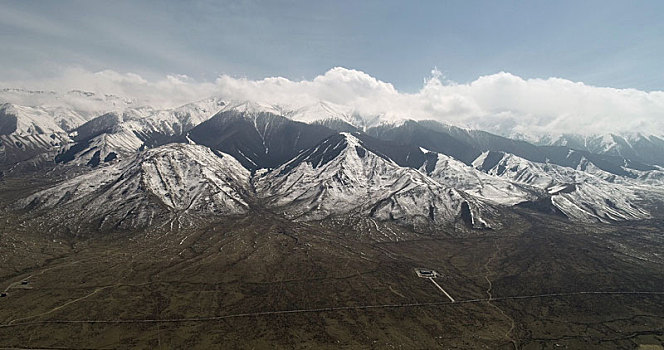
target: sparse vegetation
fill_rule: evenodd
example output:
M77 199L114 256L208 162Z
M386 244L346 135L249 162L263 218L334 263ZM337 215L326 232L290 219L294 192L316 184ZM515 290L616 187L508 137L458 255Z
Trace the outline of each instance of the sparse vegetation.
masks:
M545 215L522 211L511 214L511 225L500 231L434 232L416 233L388 223L373 223L358 219L304 223L294 223L269 213L256 212L243 218L231 219L177 231L114 232L77 238L54 234L51 238L5 214L2 245L1 289L27 279L30 289L10 288L0 302L0 347L132 348L459 348L550 349L563 347L592 349L645 347L663 342L664 271L662 257L656 247L662 247L661 222L645 222L617 225L579 225ZM427 266L445 276L437 279L458 302L452 303L427 280L416 276L413 268ZM574 294L594 291L615 292L657 292L661 294ZM390 240L378 230L395 233Z

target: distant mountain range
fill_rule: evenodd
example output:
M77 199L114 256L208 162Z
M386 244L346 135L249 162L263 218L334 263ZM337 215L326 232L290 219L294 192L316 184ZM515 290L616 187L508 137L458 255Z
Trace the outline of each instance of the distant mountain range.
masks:
M33 190L28 185L16 201L2 206L34 219L47 218L50 223L74 229L84 223L101 230L166 225L187 225L214 217L246 214L254 210L269 210L295 220L309 221L350 216L379 221L390 221L420 229L454 226L470 229L500 228L503 214L511 210L531 210L585 222L609 222L646 219L660 214L656 208L664 201L664 141L660 135L608 135L584 136L573 134L547 137L531 143L478 130L470 130L432 121L382 122L379 116L361 116L344 107L324 102L293 109L244 101L223 101L215 97L167 110L135 105L132 100L80 92L59 99L39 97L44 93L5 89L0 96L15 96L0 106L0 173L4 179L41 178L43 186ZM37 94L39 105L22 105L15 103L21 94Z

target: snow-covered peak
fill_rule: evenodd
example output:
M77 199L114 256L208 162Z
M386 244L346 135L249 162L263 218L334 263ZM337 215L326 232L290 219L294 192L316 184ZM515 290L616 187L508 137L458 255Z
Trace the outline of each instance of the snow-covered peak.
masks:
M0 114L6 113L12 118L0 117L1 133L8 134L7 130L13 130L16 135L25 135L70 132L89 121L108 114L115 114L121 117L119 123L126 123L125 127L140 134L157 133L167 135L179 134L194 127L215 114L227 105L219 98L211 98L186 104L177 108L161 109L146 105L137 105L136 101L112 95L101 95L90 92L76 90L65 93L58 93L50 91L35 91L16 89L5 89L0 92L0 103L4 103L0 109ZM12 116L18 117L16 122Z
M546 136L533 143L540 145L563 146L592 153L623 158L647 164L656 165L664 165L664 138L662 135L650 134L646 134L639 132L624 132L620 133L613 133L589 135L571 134L565 134L553 136Z
M39 134L45 134L64 133L64 131L57 123L50 114L40 108L28 107L6 103L0 106L0 134L32 135Z
M37 193L17 203L17 207L35 209L48 209L65 216L72 209L83 216L70 219L91 222L101 219L100 226L117 225L147 226L156 215L168 215L179 222L209 215L228 215L244 213L249 207L245 200L250 190L249 179L250 173L231 156L220 152L214 152L204 146L183 144L171 144L142 152L133 158L101 167L66 181L54 187Z
M362 142L355 136L352 133L348 132L340 132L339 134L343 136L346 141L347 142L352 146L360 146Z
M135 132L140 135L159 134L165 136L170 136L183 134L211 117L226 107L226 103L217 98L210 98L181 106L173 109L157 110L147 107L131 109L126 110L123 114L123 118L125 122L124 127Z
M497 152L485 152L473 163L475 167L492 176L502 178L514 183L535 187L551 195L550 202L569 218L582 221L613 221L643 219L652 215L639 204L642 200L640 193L633 184L627 183L622 184L607 181L612 176L584 160L583 165L594 170L590 172L564 167L549 163L536 163L514 155Z
M257 102L253 101L245 100L243 101L230 101L225 105L221 111L235 111L241 113L247 114L249 116L255 115L261 113L269 113L277 115L283 115L284 111L281 107Z
M508 179L504 179L497 176L492 176L449 156L429 151L422 149L427 153L436 154L435 166L431 167L426 163L420 171L425 171L429 169L428 174L431 178L445 186L464 191L477 197L492 202L505 205L514 205L520 203L537 199L540 193L537 189L527 185L513 182ZM485 153L477 159L481 159L477 162L481 164L486 155Z
M187 104L186 104L177 108L173 109L177 114L184 115L189 115L197 117L196 124L208 119L224 108L226 106L226 102L220 98L214 97Z
M395 220L399 222L420 225L449 225L462 221L465 213L475 227L484 227L490 225L485 218L484 205L469 195L444 186L417 170L398 166L395 162L366 148L361 140L351 133L341 133L328 138L315 147L301 154L290 162L264 176L257 181L257 193L265 197L269 205L277 207L286 212L291 217L305 220L320 219L330 216L353 214L359 214L382 220Z
M206 207L212 211L226 210L236 212L247 205L243 198L249 190L249 171L230 155L219 152L215 153L205 146L182 144L171 144L146 151L139 160L144 183L149 191L155 194L163 203L176 210L188 210L198 205Z
M92 92L78 90L74 90L66 92L42 91L19 89L2 89L0 92L0 103L9 103L22 106L30 107L44 111L51 116L51 119L55 119L58 124L62 124L67 131L95 117L112 111L121 112L126 109L138 107L136 100L119 96L106 94L99 94Z
M298 108L288 113L287 117L294 120L309 123L322 120L331 119L339 119L352 125L354 121L353 118L353 109L349 107L331 103L331 102L320 101L315 103Z

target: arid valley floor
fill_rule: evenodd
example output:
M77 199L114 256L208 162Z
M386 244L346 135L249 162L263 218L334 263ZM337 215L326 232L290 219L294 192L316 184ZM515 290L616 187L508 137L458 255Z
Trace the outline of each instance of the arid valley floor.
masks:
M355 219L301 223L287 221L266 211L187 229L156 228L147 232L111 232L77 237L39 232L39 227L24 225L14 216L4 213L0 242L0 288L7 294L0 299L0 348L91 349L158 348L365 348L386 349L439 348L557 349L655 348L664 341L664 258L656 247L662 247L661 221L608 225L582 225L525 210L514 210L509 226L503 229L418 233L391 224ZM455 298L454 303L413 270L419 267L433 268L442 275L435 280Z

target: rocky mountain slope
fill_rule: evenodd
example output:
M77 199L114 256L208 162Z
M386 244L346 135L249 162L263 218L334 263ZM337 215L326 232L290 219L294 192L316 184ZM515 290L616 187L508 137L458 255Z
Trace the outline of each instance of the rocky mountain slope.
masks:
M659 215L657 208L664 195L659 189L664 181L664 170L653 159L659 139L649 137L650 146L631 147L632 153L578 147L570 141L537 145L476 130L467 130L431 121L407 121L384 125L339 106L323 102L296 110L244 101L225 101L213 98L167 110L133 106L93 116L75 112L61 120L37 107L5 104L0 115L0 176L15 178L45 176L46 188L19 200L12 207L32 216L49 215L57 222L89 222L101 228L191 222L205 217L241 214L253 209L270 210L293 219L306 220L351 216L418 227L438 227L460 225L471 228L500 227L500 211L525 208L563 216L571 220L608 222L646 219ZM59 106L61 111L76 109Z
M341 133L328 138L315 147L303 152L299 156L257 180L257 191L271 206L275 206L292 218L320 219L335 215L352 213L382 220L391 220L406 224L423 225L427 224L442 225L465 220L468 225L477 228L491 227L489 206L467 194L452 188L443 186L415 169L399 166L394 161L367 148L361 140L349 133Z
M515 183L528 185L546 192L543 198L557 208L569 218L586 221L609 221L632 220L648 218L652 215L639 204L643 196L627 183L613 183L606 179L615 179L615 175L609 174L595 167L587 161L583 163L586 168L590 167L594 168L592 172L586 172L548 163L535 163L511 154L491 152L487 151L475 160L474 166L492 176L507 179Z
M119 227L143 227L155 224L161 225L175 222L179 225L189 222L196 217L210 215L232 215L245 213L249 208L245 199L250 191L249 172L231 156L218 152L214 152L203 146L182 144L171 144L141 152L131 159L116 162L65 181L45 190L33 194L17 202L15 208L42 213L60 223L72 226L93 223L100 229Z

